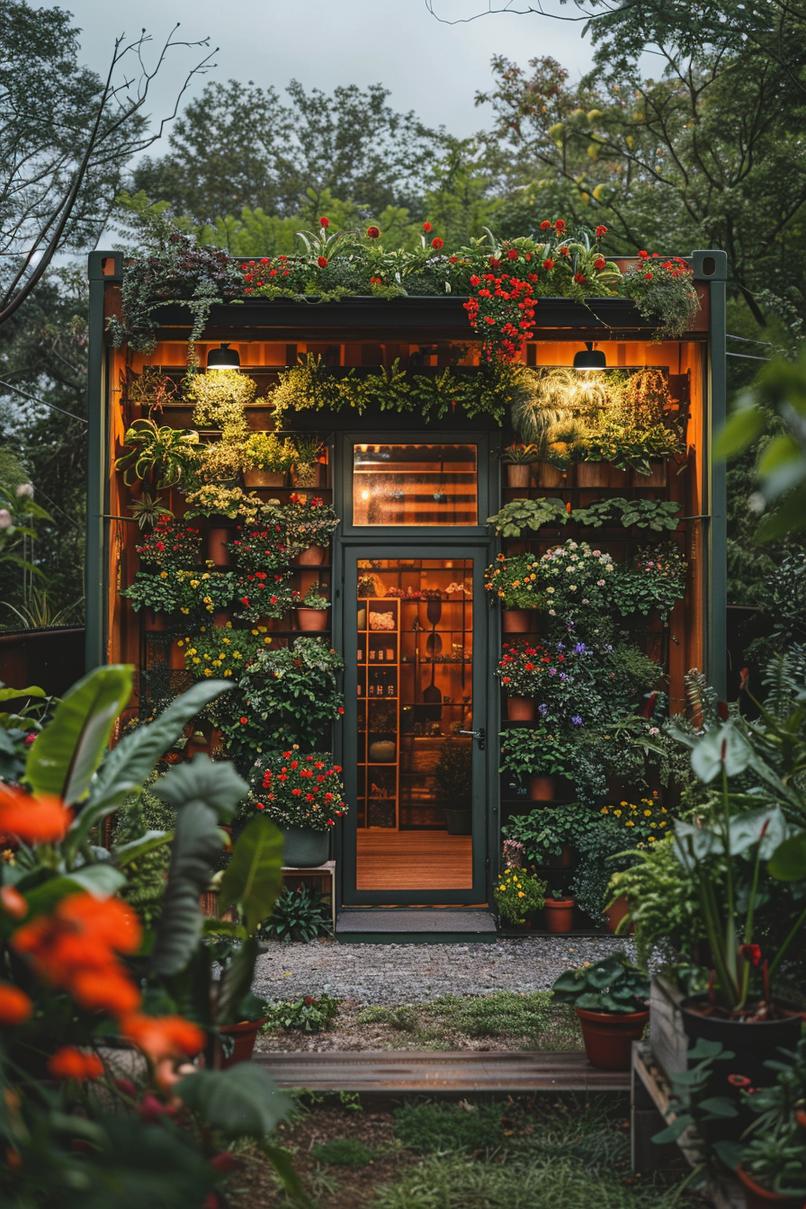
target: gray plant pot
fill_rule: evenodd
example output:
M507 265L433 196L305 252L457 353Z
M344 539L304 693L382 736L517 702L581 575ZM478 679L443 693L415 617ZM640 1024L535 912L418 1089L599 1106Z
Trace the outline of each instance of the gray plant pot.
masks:
M290 828L283 831L284 845L283 861L286 866L307 868L319 866L329 859L329 833L300 828Z
M449 834L454 835L468 835L472 834L472 814L470 807L461 807L445 809L446 828Z

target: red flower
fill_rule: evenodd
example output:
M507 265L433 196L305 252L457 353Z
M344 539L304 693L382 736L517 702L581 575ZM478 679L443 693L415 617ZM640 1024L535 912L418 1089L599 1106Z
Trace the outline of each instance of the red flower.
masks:
M760 945L754 943L750 944L742 944L739 949L739 953L746 961L750 961L753 966L757 968L760 965L762 957L762 951Z
M587 280L585 274L578 272L574 274L573 280L579 284L585 284Z
M552 224L549 219L545 219L540 222L540 229L544 231L550 229Z
M598 225L595 230L595 235L597 239L601 239L607 232L608 228L604 225Z
M549 258L543 261L542 267L547 271L551 271L555 266L555 261Z
M325 216L321 216L319 220L320 226L323 228L328 228L330 224L329 218Z
M749 1077L739 1074L734 1073L728 1075L727 1078L728 1083L739 1088L748 1088L752 1085L752 1081Z
M379 228L376 226L369 226L366 233L369 238L374 239L379 238L381 233Z
M248 725L249 720L247 716L241 716L239 719L239 723L243 726Z
M649 253L645 250L640 250L638 253L638 257L643 260L649 259Z
M510 248L507 252L507 257L511 260L517 260L519 255L518 250L514 248Z
M593 266L597 271L603 270L606 266L606 261L603 256L599 256L594 259Z
M562 219L557 219L554 225L555 229L558 234L562 234L566 229L567 223Z
M317 258L317 263L320 268L325 268L328 264L328 258L322 255Z
M422 225L423 232L428 233L433 229L432 225L429 221L425 221Z
M444 241L441 237L437 236L431 240L431 245L436 251L440 250L444 245Z

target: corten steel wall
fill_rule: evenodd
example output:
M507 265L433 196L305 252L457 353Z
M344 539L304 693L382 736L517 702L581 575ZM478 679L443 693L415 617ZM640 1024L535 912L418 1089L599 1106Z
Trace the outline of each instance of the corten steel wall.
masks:
M690 496L684 503L691 508L688 555L693 565L694 586L686 616L677 616L689 639L677 647L678 663L688 653L701 659L712 682L724 694L726 637L725 468L712 462L712 443L725 411L725 253L699 250L690 259L703 306L687 341L656 343L651 340L651 327L640 319L632 304L620 299L590 299L587 306L565 299L540 299L535 343L540 364L569 362L569 343L593 337L620 353L613 364L651 364L670 360L669 344L676 345L678 366L692 378L692 417L695 469ZM110 606L118 586L121 537L110 550L111 513L109 494L113 446L120 438L123 422L118 378L126 353L112 351L105 333L108 316L119 312L122 262L119 254L94 253L89 257L90 321L88 424L87 620L86 667L105 662L110 627L119 615ZM267 351L290 344L289 354L301 343L391 339L401 342L455 339L472 344L460 298L410 298L391 301L364 298L317 306L265 301L213 308L204 342L241 341L242 356L248 349L250 367L272 364ZM154 358L134 357L135 369L147 361L177 366L183 363L190 322L186 309L175 307L161 311L160 343Z

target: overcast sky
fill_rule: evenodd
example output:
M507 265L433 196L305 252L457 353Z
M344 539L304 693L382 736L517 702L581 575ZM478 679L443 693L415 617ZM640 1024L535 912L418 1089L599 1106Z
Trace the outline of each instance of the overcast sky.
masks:
M135 35L143 26L159 41L178 20L187 39L210 36L212 46L218 46L217 67L207 78L248 80L281 88L292 78L327 91L339 84L383 82L391 91L391 103L399 110L413 109L429 125L443 124L453 133L465 136L484 123L484 110L474 109L473 92L488 85L490 56L498 52L525 64L530 57L551 54L577 76L590 64L590 43L582 40L581 25L512 14L497 14L464 24L442 25L427 11L424 0L228 0L123 0L67 0L42 5L69 9L81 31L84 63L100 72L107 62L116 34ZM151 114L158 115L172 104L174 92L190 57L177 54L155 88ZM434 0L434 9L446 18L467 17L487 8L487 0ZM193 92L205 83L196 81Z

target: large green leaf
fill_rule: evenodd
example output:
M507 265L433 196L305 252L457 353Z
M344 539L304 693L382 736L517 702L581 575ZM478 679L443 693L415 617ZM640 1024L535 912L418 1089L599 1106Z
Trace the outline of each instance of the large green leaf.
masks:
M752 747L732 722L726 722L718 728L710 731L697 742L692 751L691 764L693 771L703 782L708 783L721 774L723 765L728 776L737 776L746 769L753 755Z
M743 452L765 429L765 414L761 409L753 406L742 406L732 413L719 433L715 443L715 457L720 460L728 460Z
M239 1023L238 1006L251 988L258 949L256 940L251 936L240 945L227 965L220 980L215 1008L216 1022L220 1024Z
M806 879L806 832L801 832L780 844L774 853L769 864L769 872L775 878L782 881L795 881Z
M108 898L116 893L126 882L125 876L110 863L90 865L64 875L56 875L24 892L30 912L35 915L51 911L54 905L69 895L81 892L87 892L100 899Z
M212 680L198 684L174 700L168 708L152 723L139 727L121 740L105 760L92 786L88 802L75 822L69 838L70 848L75 850L84 842L92 828L104 817L116 809L122 800L139 789L151 773L158 759L177 739L186 724L208 704L223 692L232 689L232 684L222 680Z
M122 868L154 850L171 842L174 836L173 832L167 831L149 830L136 839L114 848L112 855L115 864L118 868Z
M198 1115L205 1124L229 1137L250 1136L263 1139L291 1112L292 1101L287 1095L279 1091L267 1072L255 1063L240 1063L224 1071L200 1071L181 1080L174 1089L187 1108Z
M29 750L24 776L34 792L54 794L69 804L79 803L86 795L92 779L106 751L115 720L129 699L132 686L132 668L127 665L113 665L96 669L72 687L58 705L51 722L45 727Z
M213 762L199 755L192 763L176 766L156 783L155 792L167 803L177 808L177 821L171 851L171 860L160 920L152 953L152 970L159 975L172 975L182 970L190 959L202 933L203 919L199 905L199 895L208 885L214 863L221 849L222 839L218 826L219 817L231 817L238 802L247 791L247 787L228 762Z
M220 902L223 909L236 903L243 913L249 931L254 932L270 915L280 889L283 848L283 837L279 829L266 818L258 814L250 820L235 845L220 887Z

